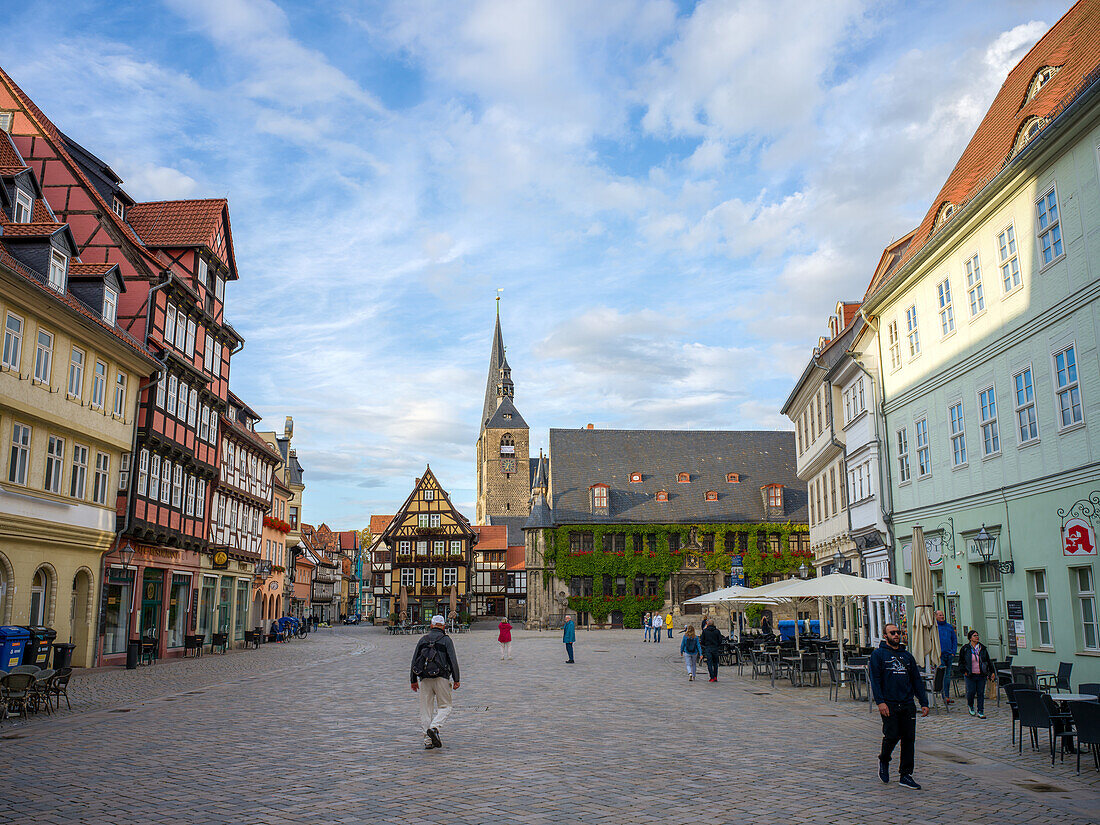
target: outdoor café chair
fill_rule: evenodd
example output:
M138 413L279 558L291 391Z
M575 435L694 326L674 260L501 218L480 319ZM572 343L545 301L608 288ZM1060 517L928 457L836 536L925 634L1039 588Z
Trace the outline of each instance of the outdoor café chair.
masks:
M1080 774L1080 756L1083 745L1091 748L1097 770L1100 771L1100 703L1092 702L1074 702L1069 705L1074 727L1073 735L1077 742L1077 773Z
M942 699L942 694L945 681L948 677L948 669L941 664L936 670L933 677L931 688L933 704L934 708ZM949 706L946 702L942 702L945 712L949 712Z
M35 681L33 687L34 694L32 698L35 712L44 706L48 715L52 715L52 706L49 692L51 681L56 671L52 669L45 669L38 672L35 676Z
M1100 683L1082 683L1078 688L1078 693L1083 694L1091 694L1100 697Z
M1022 730L1026 727L1030 732L1033 750L1038 748L1038 729L1048 729L1048 738L1052 767L1054 763L1055 750L1054 745L1054 733L1055 721L1042 698L1044 694L1037 690L1029 688L1025 689L1021 688L1014 691L1019 711L1021 730L1018 752L1022 754Z
M67 690L73 671L71 667L60 668L54 675L49 690L49 694L52 695L56 703L56 707L59 711L61 695L65 697L67 708L71 711L71 706L68 695Z
M1003 686L1007 701L1011 714L1012 736L1012 743L1016 744L1016 725L1020 718L1015 692L1018 689L1028 689L1026 685L1009 683Z
M768 667L766 659L761 653L754 650L750 652L750 659L752 667L752 678L755 679L759 676L768 675Z
M1073 662L1060 662L1056 676L1044 676L1038 677L1040 688L1047 690L1064 691L1068 693L1073 693L1070 682L1070 678L1073 667Z
M33 699L35 676L30 673L23 672L21 673L9 673L0 680L0 687L3 693L3 699L6 709L11 705L16 705L24 719L28 719L29 704Z
M41 669L38 665L19 665L8 671L12 674L29 674L33 675L38 673Z
M1022 683L1028 685L1030 689L1038 690L1039 686L1035 666L1011 666L1010 669L1013 683Z

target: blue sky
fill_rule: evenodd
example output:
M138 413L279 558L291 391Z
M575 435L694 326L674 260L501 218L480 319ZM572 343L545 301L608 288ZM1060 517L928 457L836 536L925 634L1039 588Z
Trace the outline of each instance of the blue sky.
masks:
M1 63L62 130L110 163L135 199L228 196L241 278L227 293L227 315L248 342L233 362L232 386L278 430L291 414L307 482L305 520L345 528L364 526L371 513L393 513L427 462L472 517L475 445L498 287L518 407L530 425L533 449L545 445L549 427L769 428L790 426L777 413L837 299L859 299L884 246L918 223L1012 65L1067 10L1069 2L668 2L664 0L510 0L289 3L264 0L96 2L5 4Z

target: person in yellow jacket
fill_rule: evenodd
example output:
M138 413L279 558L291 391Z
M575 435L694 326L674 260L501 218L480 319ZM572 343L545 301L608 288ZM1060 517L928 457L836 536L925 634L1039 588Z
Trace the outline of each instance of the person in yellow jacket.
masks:
M673 619L671 611L665 616L665 626L667 630L669 640L673 638Z

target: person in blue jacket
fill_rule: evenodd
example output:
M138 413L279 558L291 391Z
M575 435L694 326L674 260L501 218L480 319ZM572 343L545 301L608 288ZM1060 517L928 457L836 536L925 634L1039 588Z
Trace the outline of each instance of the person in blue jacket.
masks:
M575 641L575 625L571 615L566 614L565 618L565 622L563 630L563 639L568 657L567 663L574 663L573 645Z
M902 744L899 765L899 784L910 789L918 790L922 787L913 779L915 752L915 709L913 701L915 695L920 704L922 717L929 714L928 699L922 675L915 659L901 643L901 631L898 625L891 623L884 627L885 640L871 655L869 665L871 689L882 719L883 742L879 757L879 776L884 785L889 783L889 763L894 749L898 742Z
M937 611L936 616L941 652L941 663L946 667L946 671L942 693L946 705L954 702L949 695L951 683L951 677L959 649L958 635L953 625L947 622L943 611Z

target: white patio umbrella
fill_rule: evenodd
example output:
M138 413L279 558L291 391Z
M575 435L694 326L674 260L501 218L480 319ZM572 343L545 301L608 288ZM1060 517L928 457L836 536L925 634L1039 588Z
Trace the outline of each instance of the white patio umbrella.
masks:
M760 603L761 604L780 604L784 601L759 595L757 591L761 588L750 588L737 585L733 585L686 600L683 604L723 604L727 605ZM740 628L738 628L738 638L740 641Z
M936 625L933 601L933 583L923 531L920 526L914 526L911 548L911 563L914 607L910 643L913 656L921 667L930 669L939 663L941 655L938 631Z
M837 573L804 580L794 579L773 583L756 589L760 595L775 598L793 601L800 599L817 598L821 597L841 600L842 606L848 598L872 596L911 596L914 592L906 587L859 576ZM843 638L839 638L840 667L844 667L844 649ZM796 631L796 643L799 636Z

